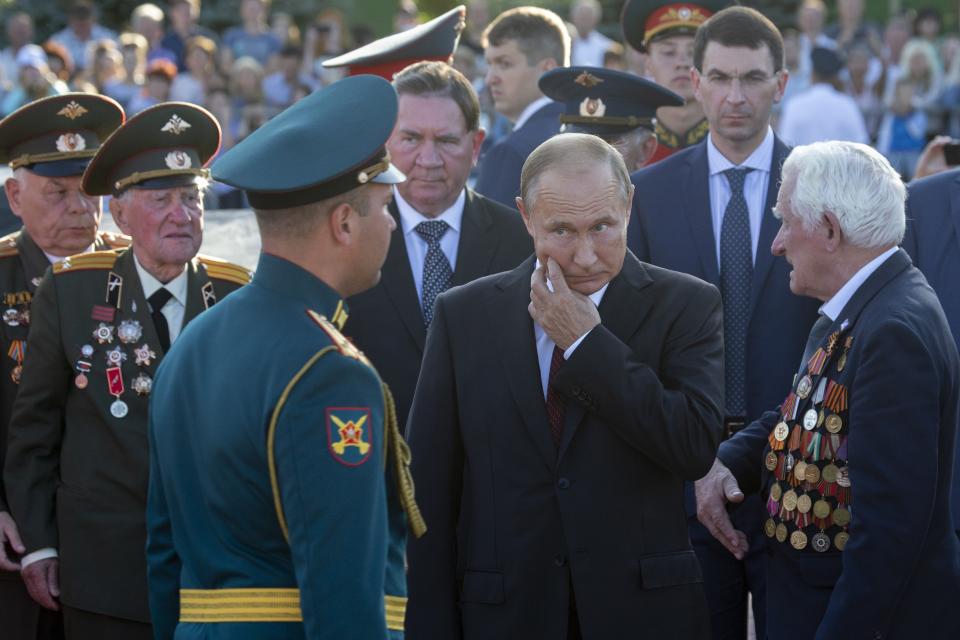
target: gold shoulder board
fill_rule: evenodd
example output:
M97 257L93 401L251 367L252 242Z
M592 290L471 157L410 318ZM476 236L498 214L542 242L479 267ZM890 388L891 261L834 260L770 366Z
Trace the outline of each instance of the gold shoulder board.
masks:
M199 255L198 258L203 265L209 277L216 279L232 282L240 285L244 285L249 283L252 277L252 272L244 267L230 262L204 255Z
M117 250L105 250L71 256L67 257L53 265L53 273L57 274L82 270L107 270L113 268L118 256Z

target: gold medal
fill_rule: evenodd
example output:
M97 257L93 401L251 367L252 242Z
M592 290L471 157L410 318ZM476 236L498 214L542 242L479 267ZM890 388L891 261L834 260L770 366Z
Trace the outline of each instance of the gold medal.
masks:
M23 367L18 363L11 371L11 379L13 383L19 385L21 381Z
M808 540L806 534L800 530L796 530L791 534L790 538L790 542L793 547L798 550L802 550L807 546Z
M798 500L797 495L794 490L791 489L784 494L782 502L784 508L788 511L793 511L796 509Z
M833 434L839 433L843 426L842 420L837 414L832 414L826 417L825 422L826 429Z
M805 478L806 467L808 466L806 462L801 460L796 465L794 468L794 475L798 481L803 481Z
M777 526L775 532L775 536L778 541L782 543L786 540L787 536L787 529L784 523L780 522Z
M815 464L808 464L805 470L805 477L806 481L813 484L817 483L820 479L820 472L819 467Z
M812 506L812 500L808 494L804 494L798 498L797 503L797 510L801 513L808 513Z
M818 414L817 410L811 408L804 414L803 419L803 426L805 430L810 431L816 428L818 423Z
M776 440L782 442L786 440L789 434L789 428L786 423L781 421L781 422L777 424L774 430L774 436Z
M83 373L79 373L76 377L74 383L75 381L75 386L79 389L85 389L88 385L88 380L87 376Z
M765 466L767 470L772 471L776 469L778 461L777 453L772 452L768 452L765 458Z
M851 517L849 510L844 507L838 506L833 512L832 519L834 524L841 527L846 527L850 523Z
M828 551L830 547L830 538L822 531L813 536L811 543L812 548L817 552L822 553Z
M815 517L823 519L830 515L831 508L829 503L821 498L816 501L813 506L813 512Z
M777 502L779 502L782 496L782 489L779 483L775 483L771 488L770 493L770 498Z
M768 518L764 525L764 529L766 536L771 538L775 536L776 530L776 526L772 518Z
M834 538L834 545L837 550L843 551L850 537L847 532L838 532Z
M812 381L809 375L805 375L800 381L797 386L797 395L802 399L806 399L809 395L812 390Z
M830 483L834 483L837 481L839 474L839 470L836 466L831 463L826 465L823 469L821 473L822 478L825 482Z

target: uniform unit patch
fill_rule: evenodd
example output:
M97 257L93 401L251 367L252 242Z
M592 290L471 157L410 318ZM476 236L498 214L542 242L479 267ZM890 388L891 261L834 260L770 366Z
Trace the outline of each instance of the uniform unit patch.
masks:
M328 440L328 447L335 460L347 466L359 466L369 459L372 448L372 439L370 433L370 424L371 413L369 408L347 407L331 407L326 409L326 425Z

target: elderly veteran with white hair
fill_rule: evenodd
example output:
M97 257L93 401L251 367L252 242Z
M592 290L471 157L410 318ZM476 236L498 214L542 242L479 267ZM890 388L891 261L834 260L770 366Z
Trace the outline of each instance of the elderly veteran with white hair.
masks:
M949 497L958 415L960 364L945 316L934 292L898 245L903 235L905 190L899 176L879 153L863 144L833 141L796 148L786 161L775 213L783 222L771 250L791 263L790 290L824 301L784 403L724 443L709 474L697 484L698 516L715 537L739 558L746 550L743 534L734 530L724 509L725 501L741 502L745 492L763 492L769 517L764 527L769 538L767 636L771 638L851 638L960 637L960 619L954 614L960 592L960 551L950 514Z
M143 111L115 131L99 147L83 174L82 191L93 198L111 194L110 209L117 226L131 237L130 249L94 251L68 257L48 269L32 299L32 318L20 388L12 411L4 471L7 500L23 542L22 575L32 598L45 609L62 610L66 639L133 640L153 638L147 599L145 519L148 469L147 410L156 369L184 328L195 317L249 280L247 270L218 260L196 257L202 238L202 191L208 178L204 166L220 145L220 126L206 110L186 103L164 103Z

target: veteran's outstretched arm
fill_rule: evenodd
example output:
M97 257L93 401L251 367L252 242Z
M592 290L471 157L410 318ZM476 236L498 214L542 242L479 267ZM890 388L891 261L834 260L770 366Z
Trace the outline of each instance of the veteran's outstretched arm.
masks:
M728 502L740 503L745 497L732 473L719 460L715 460L708 474L695 483L697 510L697 517L713 536L729 551L739 559L743 558L748 548L747 537L743 532L735 529L725 507Z

